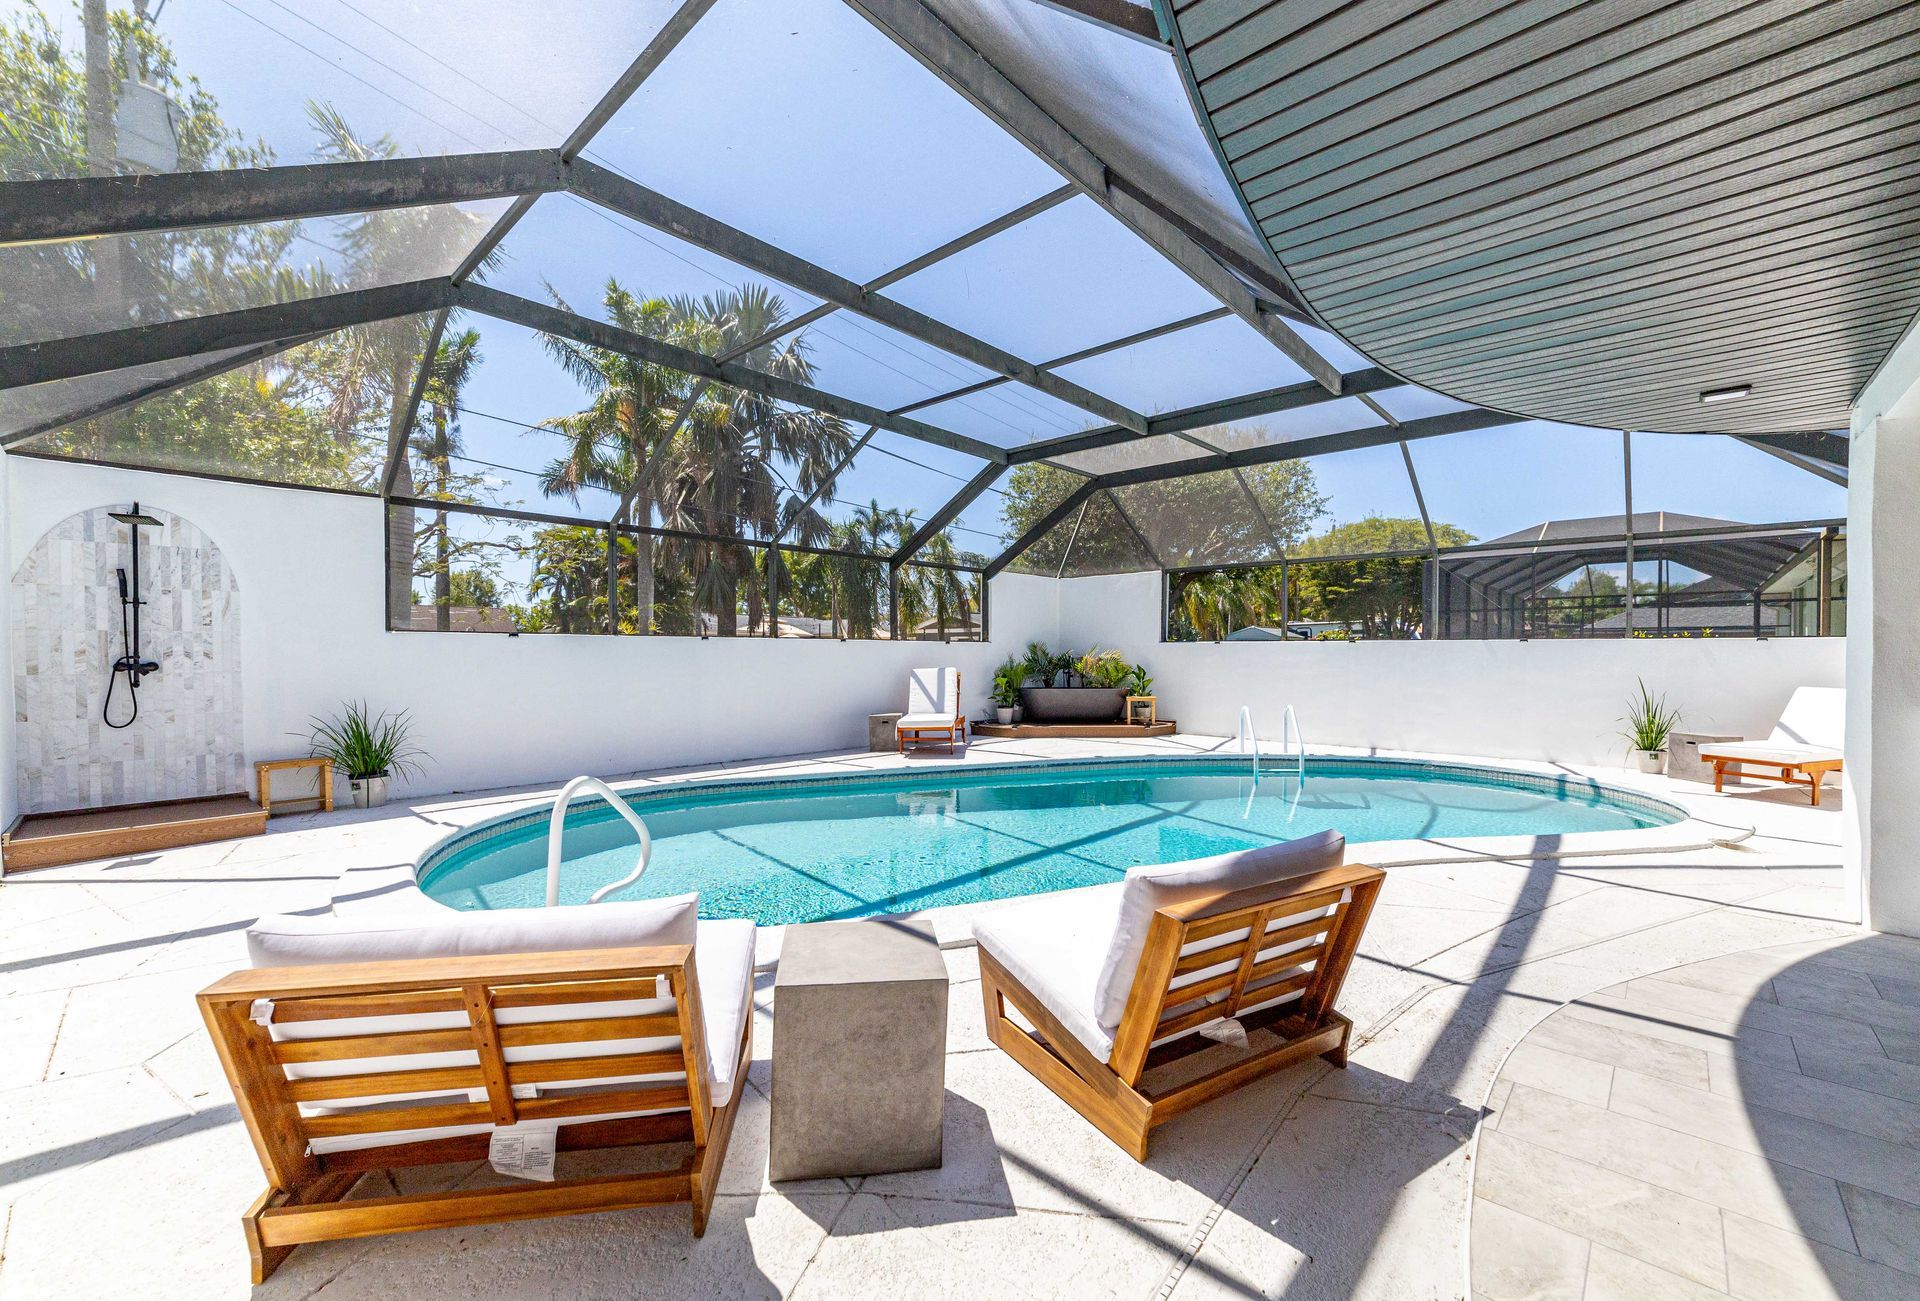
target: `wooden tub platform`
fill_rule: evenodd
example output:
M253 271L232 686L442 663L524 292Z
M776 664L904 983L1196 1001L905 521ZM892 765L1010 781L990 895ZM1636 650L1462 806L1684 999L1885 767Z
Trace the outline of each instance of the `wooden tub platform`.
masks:
M970 729L976 736L1008 739L1059 738L1136 738L1171 736L1177 731L1177 724L1169 719L1146 725L1123 723L1095 724L1023 724L972 723Z
M261 834L266 830L267 812L243 794L91 809L22 815L0 837L0 871L11 872Z

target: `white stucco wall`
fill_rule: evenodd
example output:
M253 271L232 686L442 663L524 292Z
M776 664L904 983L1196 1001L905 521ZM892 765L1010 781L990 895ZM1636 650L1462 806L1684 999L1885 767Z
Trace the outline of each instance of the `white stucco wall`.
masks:
M1060 625L1071 648L1116 647L1153 674L1160 712L1188 731L1232 735L1241 705L1251 705L1261 737L1278 737L1283 708L1292 703L1307 742L1593 764L1620 764L1625 756L1618 723L1638 675L1682 710L1684 729L1764 736L1795 686L1844 684L1843 639L1685 639L1272 643L1162 643L1157 573L1067 580L1060 585Z
M1920 323L1914 323L1856 403L1851 430L1848 540L1849 596L1848 676L1858 686L1849 696L1846 786L1849 822L1847 850L1868 925L1879 930L1920 936L1920 809L1908 788L1914 756L1920 752L1920 637L1915 634L1915 558L1920 551L1920 389Z
M1843 683L1843 643L1832 639L1166 645L1160 641L1157 574L1064 581L1004 574L992 585L990 644L911 644L386 633L382 616L380 507L364 499L11 458L5 545L19 558L45 529L76 510L135 499L192 517L225 552L247 600L242 642L247 759L303 753L308 718L362 694L377 706L410 706L434 764L418 790L432 792L862 745L866 713L899 708L905 669L943 659L963 669L969 713L982 711L992 666L1036 639L1060 647L1114 646L1151 669L1164 712L1190 730L1231 734L1241 703L1252 704L1263 735L1277 734L1282 706L1294 703L1309 742L1594 763L1620 762L1617 722L1636 674L1670 695L1695 729L1762 734L1795 685Z
M17 811L17 752L15 735L15 711L11 708L0 708L0 829L10 825ZM0 518L0 576L11 576L14 570L10 546L11 528L3 526L13 515L9 475L15 460L0 450ZM0 702L10 700L13 677L11 650L11 600L0 600L0 671Z
M866 714L903 708L906 671L919 664L950 663L961 667L969 714L982 712L993 666L1034 639L1056 639L1055 599L1051 580L1004 574L989 591L991 644L812 642L799 640L520 636L385 631L381 506L366 499L10 457L5 532L14 557L24 556L42 532L78 510L133 500L191 517L222 548L245 596L241 646L247 760L305 754L308 719L362 695L376 707L409 707L415 716L417 739L434 760L416 792L433 793L674 765L863 746Z

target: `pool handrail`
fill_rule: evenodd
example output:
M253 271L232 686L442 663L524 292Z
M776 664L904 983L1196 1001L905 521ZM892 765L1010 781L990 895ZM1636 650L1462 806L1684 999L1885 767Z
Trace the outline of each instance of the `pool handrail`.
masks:
M639 852L637 864L628 875L595 891L589 898L588 903L598 903L611 893L635 882L645 870L651 858L652 840L645 822L619 794L598 778L583 775L570 780L562 789L555 801L549 823L546 887L546 907L554 907L559 905L559 873L566 816L569 805L576 792L583 790L601 797L613 807L635 831L638 841Z
M1253 772L1257 780L1260 769L1261 759L1258 739L1255 730L1250 705L1242 705L1236 730L1236 737L1241 753L1247 753L1250 744L1254 758Z
M1282 727L1281 745L1283 756L1287 751L1287 739L1290 732L1293 740L1296 771L1303 775L1305 758L1304 741L1293 706L1289 704L1284 708Z

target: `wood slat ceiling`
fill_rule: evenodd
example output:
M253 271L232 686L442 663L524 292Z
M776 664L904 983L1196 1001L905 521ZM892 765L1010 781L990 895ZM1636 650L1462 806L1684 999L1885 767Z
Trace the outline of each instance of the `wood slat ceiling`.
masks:
M1254 220L1306 301L1334 329L1385 367L1457 398L1524 414L1616 428L1756 433L1845 427L1851 400L1920 307L1920 3L1891 0L1439 0L1161 0L1201 110ZM1704 406L1701 391L1745 384L1751 397Z

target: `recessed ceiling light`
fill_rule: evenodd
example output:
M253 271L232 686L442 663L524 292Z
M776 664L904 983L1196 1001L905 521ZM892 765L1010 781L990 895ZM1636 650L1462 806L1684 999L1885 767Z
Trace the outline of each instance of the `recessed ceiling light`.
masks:
M1753 389L1749 383L1702 391L1699 395L1699 400L1703 403L1712 403L1736 400L1748 397Z

